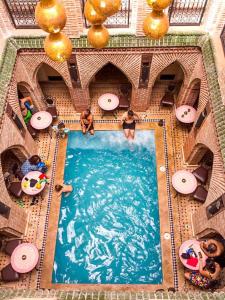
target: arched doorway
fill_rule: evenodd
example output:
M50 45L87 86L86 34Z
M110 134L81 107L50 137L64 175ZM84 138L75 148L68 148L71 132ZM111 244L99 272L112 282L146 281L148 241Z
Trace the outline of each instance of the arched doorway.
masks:
M150 99L151 106L155 106L157 110L158 109L160 108L161 101L166 92L171 92L174 96L174 103L177 104L179 100L179 96L182 85L185 77L184 72L182 67L178 61L176 61L172 63L159 73L156 79L152 89L151 100Z
M113 63L108 63L102 67L93 77L89 85L89 92L91 100L91 106L92 112L96 113L100 113L97 103L98 99L102 94L109 93L115 94L120 97L122 97L122 95L126 95L129 104L131 100L132 90L132 85L127 76L117 67Z
M74 112L74 108L71 99L70 93L68 87L60 73L58 72L52 67L45 63L42 63L39 67L36 73L36 78L38 87L41 91L43 95L44 99L44 100L50 96L50 98L54 99L55 104L59 115L65 116L66 115L71 115L71 112Z

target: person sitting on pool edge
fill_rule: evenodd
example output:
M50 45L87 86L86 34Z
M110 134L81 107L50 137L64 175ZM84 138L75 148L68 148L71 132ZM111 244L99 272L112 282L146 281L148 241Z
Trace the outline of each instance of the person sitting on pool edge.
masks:
M121 121L123 128L125 136L128 140L130 139L134 139L135 133L135 131L136 121L139 120L139 116L131 110L128 110L128 112L125 112L122 117L122 121Z
M68 197L71 192L73 191L73 187L71 185L67 185L63 184L64 185L56 184L55 186L55 190L59 196L63 193L65 193L65 197Z
M224 251L225 250L223 244L220 242L214 239L208 239L210 240L200 242L200 246L203 252L209 257L216 257L221 256L221 255Z
M47 168L45 164L45 163L42 162L40 157L37 155L33 155L22 164L21 168L21 172L22 172L24 176L30 172L33 171L39 171L43 173L45 173L47 172Z
M83 134L87 134L85 133L90 132L91 135L94 135L93 117L93 115L91 113L90 109L87 109L81 113L80 120L82 130Z

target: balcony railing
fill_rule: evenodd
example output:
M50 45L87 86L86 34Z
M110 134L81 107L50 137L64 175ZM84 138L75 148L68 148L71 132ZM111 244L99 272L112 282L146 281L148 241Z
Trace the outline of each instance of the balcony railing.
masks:
M109 28L128 28L130 24L131 6L131 0L122 0L122 3L120 11L114 15L108 18L107 19L104 23L105 26ZM90 26L83 13L84 23L86 28L90 27ZM81 0L82 8L82 12L84 12L84 6L86 2L86 0Z
M35 21L35 15L34 17L35 12L35 8L39 0L4 0L6 6L8 10L15 27L16 28L38 28Z
M170 25L200 25L207 4L207 0L174 0L169 9ZM34 14L36 5L39 0L3 0L8 10L16 29L17 28L38 28L35 22ZM122 5L120 11L116 14L106 19L105 25L110 28L127 28L130 26L131 12L132 14L131 3L132 0L122 0ZM90 26L84 16L84 24L87 28ZM80 0L82 5L83 11L86 0Z
M221 36L220 36L223 48L224 52L224 56L225 54L225 24L224 27L222 31Z
M193 26L200 25L201 23L202 18L204 14L207 3L207 0L173 0L173 2L169 9L169 13L170 25L179 26Z

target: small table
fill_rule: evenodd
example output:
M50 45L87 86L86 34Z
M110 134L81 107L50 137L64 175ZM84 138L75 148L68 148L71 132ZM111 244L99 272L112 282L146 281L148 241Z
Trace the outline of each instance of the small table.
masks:
M175 112L176 116L177 119L181 122L186 124L190 124L194 122L195 121L197 112L196 111L192 106L185 105L181 105L183 106L178 107Z
M101 108L103 112L102 117L103 117L105 112L108 112L113 113L118 106L119 104L119 98L115 95L110 93L106 93L99 97L98 102L99 107ZM114 114L113 115L116 117Z
M196 190L197 186L197 181L195 177L191 172L184 170L179 170L181 171L177 171L172 177L172 184L175 190L180 193L185 195L193 193Z
M198 253L201 252L202 255L203 267L205 266L207 257L200 247L200 242L196 240L186 240L181 246L179 250L179 256L182 263L185 267L191 270L195 270L195 271L199 270L199 257ZM189 253L191 254L191 258L190 259L185 259L181 257L182 253ZM192 257L194 257L194 261L192 258ZM197 261L196 259L197 257Z
M40 130L46 129L47 128L51 125L53 120L52 116L49 112L45 111L40 111L36 113L32 116L32 117L30 121L31 126L35 129Z
M36 195L40 193L44 188L46 184L46 182L45 181L41 181L41 179L39 178L42 173L38 171L32 171L30 172L24 176L22 180L21 185L23 192L29 195ZM37 181L34 186L30 186L32 178L33 179ZM37 188L37 184L37 183L41 185L38 186L39 187L41 188Z
M37 264L39 258L39 254L38 250L36 246L30 243L22 243L14 249L14 250L11 257L11 263L12 267L16 272L21 273L27 273L33 270Z

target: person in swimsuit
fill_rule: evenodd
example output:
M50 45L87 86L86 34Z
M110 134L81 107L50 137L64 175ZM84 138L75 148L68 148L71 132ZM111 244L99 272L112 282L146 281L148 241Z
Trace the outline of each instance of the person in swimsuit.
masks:
M131 110L128 110L128 112L124 113L122 117L122 124L125 136L127 139L131 139L133 140L135 135L135 131L136 121L139 120L139 116Z
M185 278L189 280L191 284L192 284L201 288L203 288L207 289L213 286L216 282L221 272L221 268L219 264L214 261L213 258L208 258L206 261L206 266L204 267L203 268L202 255L199 251L199 271L186 271L184 275L185 275Z
M87 134L85 133L90 132L91 135L95 135L94 134L93 117L89 109L87 109L81 113L80 120L82 130L83 134Z
M65 193L65 197L68 197L73 190L73 187L71 185L67 185L63 184L64 185L56 184L55 186L55 190L57 193L59 197L62 193Z
M209 257L217 257L222 255L224 251L224 247L222 243L214 239L208 239L210 240L200 242L200 246L204 253Z

